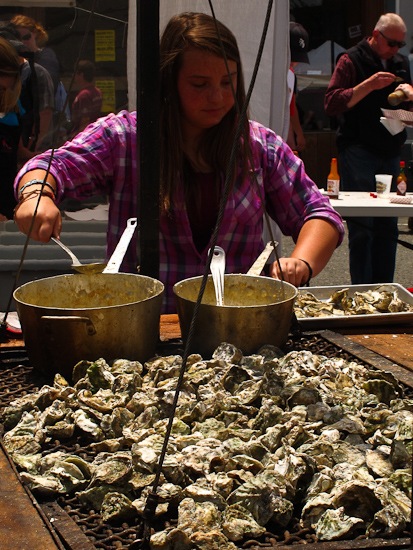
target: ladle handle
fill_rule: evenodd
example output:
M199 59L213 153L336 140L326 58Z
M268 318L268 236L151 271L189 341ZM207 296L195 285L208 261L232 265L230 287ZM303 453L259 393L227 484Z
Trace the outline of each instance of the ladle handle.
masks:
M128 246L137 226L137 218L129 218L127 221L127 225L112 255L102 273L118 273L119 268L122 262Z
M79 260L71 250L58 239L54 237L51 237L51 240L57 244L71 257L73 266L78 266L82 264Z
M273 241L269 241L262 252L255 261L248 271L247 275L259 276L267 260L271 254L274 249L273 245ZM278 246L278 242L274 241L275 247Z

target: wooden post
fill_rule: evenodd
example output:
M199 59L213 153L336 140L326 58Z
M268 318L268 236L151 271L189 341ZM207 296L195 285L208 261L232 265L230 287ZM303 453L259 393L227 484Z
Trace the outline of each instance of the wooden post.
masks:
M159 131L159 0L138 0L137 5L137 100L137 128L138 180L140 184L139 203L137 216L139 225L138 254L140 261L140 273L155 278L159 278Z

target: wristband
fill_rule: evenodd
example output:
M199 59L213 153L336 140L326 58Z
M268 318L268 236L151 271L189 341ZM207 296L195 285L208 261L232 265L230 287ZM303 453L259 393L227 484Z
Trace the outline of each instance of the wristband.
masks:
M304 284L304 286L308 286L311 279L312 279L313 273L312 267L310 265L306 260L299 258L299 260L303 262L307 267L309 271L309 276L307 280Z
M26 188L30 186L39 184L43 186L45 186L51 189L55 198L56 198L56 191L52 185L45 181L37 179L33 179L27 182L19 189L18 196L20 198L23 192Z

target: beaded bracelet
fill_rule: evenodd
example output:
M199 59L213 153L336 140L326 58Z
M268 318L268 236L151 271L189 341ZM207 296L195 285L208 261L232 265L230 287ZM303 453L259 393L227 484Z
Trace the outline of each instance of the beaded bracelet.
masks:
M40 184L49 188L50 188L53 193L53 194L56 199L56 191L52 185L45 181L37 179L32 179L24 184L19 190L18 196L20 197L25 189L30 186L38 184Z
M308 286L310 281L311 280L313 276L313 272L312 268L308 262L306 260L299 258L307 267L309 271L309 276L307 280L304 285L304 286Z

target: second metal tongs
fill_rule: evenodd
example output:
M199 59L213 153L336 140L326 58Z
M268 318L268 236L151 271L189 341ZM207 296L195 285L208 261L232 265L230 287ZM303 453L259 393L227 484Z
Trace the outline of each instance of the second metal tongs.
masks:
M215 246L213 254L211 261L210 268L214 284L215 291L216 297L216 302L217 306L223 306L224 288L225 260L225 252L220 246Z
M215 246L211 261L210 268L214 284L216 299L216 306L224 306L224 291L225 269L225 252L220 246ZM247 275L253 275L258 276L262 271L266 262L271 254L278 245L278 242L269 241L266 245L264 249L247 272Z

